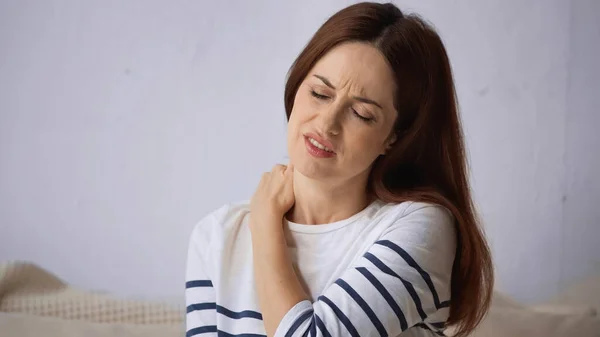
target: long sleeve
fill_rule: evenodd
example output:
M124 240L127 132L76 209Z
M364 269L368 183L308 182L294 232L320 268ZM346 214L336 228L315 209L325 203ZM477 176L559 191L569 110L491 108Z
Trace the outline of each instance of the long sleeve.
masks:
M205 242L205 236L201 232L205 225L210 219L208 217L196 226L190 238L188 252L186 272L186 288L185 292L186 306L186 337L197 336L217 336L216 311L216 296L212 281L209 274L206 251L209 246Z
M402 332L413 327L431 330L440 335L449 313L450 283L456 245L456 239L453 218L447 210L441 207L427 204L412 204L401 217L392 224L372 247L319 296L316 302L303 301L295 305L284 317L277 328L275 336L397 336Z

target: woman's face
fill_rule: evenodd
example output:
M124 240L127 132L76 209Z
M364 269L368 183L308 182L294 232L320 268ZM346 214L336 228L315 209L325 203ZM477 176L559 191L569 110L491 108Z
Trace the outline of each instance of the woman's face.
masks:
M320 59L304 80L297 91L288 125L288 150L291 162L299 173L310 178L322 180L327 179L328 183L339 184L360 177L366 178L375 159L384 152L395 140L395 134L390 134L397 115L393 103L395 85L392 71L382 54L375 48L365 43L354 42L340 45L330 51Z

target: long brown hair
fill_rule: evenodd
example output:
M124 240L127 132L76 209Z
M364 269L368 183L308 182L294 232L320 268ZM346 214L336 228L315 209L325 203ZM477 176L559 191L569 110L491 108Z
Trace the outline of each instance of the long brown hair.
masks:
M394 105L398 113L394 128L397 140L389 151L375 161L369 177L369 191L381 200L389 202L420 201L442 205L453 212L457 234L457 249L452 273L450 314L447 324L454 326L457 336L464 336L474 329L485 316L490 303L494 279L490 250L476 216L471 197L461 123L459 117L451 68L445 48L440 38L433 28L415 14L405 15L394 5L365 2L353 5L339 11L326 21L315 34L290 68L285 89L285 109L289 120L297 90L304 79L319 59L335 46L345 42L361 42L370 43L382 53L393 70L397 88Z

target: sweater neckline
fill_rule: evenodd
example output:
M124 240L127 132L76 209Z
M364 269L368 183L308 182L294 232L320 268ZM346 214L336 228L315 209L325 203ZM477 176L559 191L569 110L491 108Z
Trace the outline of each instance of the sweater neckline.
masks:
M380 202L379 200L375 200L370 204L362 210L348 218L337 221L332 223L312 225L296 223L288 220L284 217L284 223L286 223L290 231L294 232L303 233L323 233L333 231L347 226L368 214L373 208L377 206Z

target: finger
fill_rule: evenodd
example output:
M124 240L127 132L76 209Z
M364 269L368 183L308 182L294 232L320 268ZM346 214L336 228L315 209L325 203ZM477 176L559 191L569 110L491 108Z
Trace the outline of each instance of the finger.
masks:
M285 172L286 175L291 175L293 174L294 168L292 164L289 164L286 169Z
M277 164L273 167L272 172L276 172L281 173L285 172L286 166L281 164Z
M290 163L287 168L284 174L284 179L286 187L292 190L293 192L293 176L294 168Z

